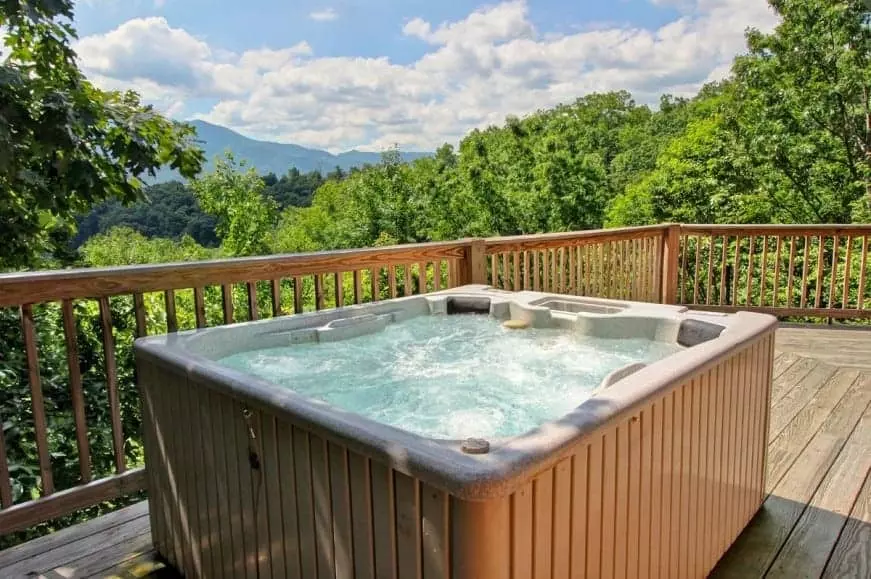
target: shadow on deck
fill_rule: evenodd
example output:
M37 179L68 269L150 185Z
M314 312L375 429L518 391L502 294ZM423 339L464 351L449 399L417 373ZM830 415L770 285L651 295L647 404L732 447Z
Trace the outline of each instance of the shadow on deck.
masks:
M778 330L770 424L767 485L768 497L760 511L713 572L712 577L746 578L757 577L871 577L871 376L871 331L789 327ZM158 560L151 548L146 502L30 542L0 553L0 578L39 577L54 579L77 577L156 578L165 579L179 577Z

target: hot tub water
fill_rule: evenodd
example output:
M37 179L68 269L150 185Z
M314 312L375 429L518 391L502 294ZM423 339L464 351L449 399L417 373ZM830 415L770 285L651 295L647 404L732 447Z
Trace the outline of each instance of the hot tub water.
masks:
M592 337L561 329L502 329L500 322L485 315L461 315L457 316L420 316L402 323L389 325L384 331L336 342L299 344L287 347L246 351L222 358L219 363L292 389L297 393L408 431L437 438L498 437L520 435L549 420L559 418L587 399L608 373L632 362L653 362L680 350L679 345L642 339L609 339Z

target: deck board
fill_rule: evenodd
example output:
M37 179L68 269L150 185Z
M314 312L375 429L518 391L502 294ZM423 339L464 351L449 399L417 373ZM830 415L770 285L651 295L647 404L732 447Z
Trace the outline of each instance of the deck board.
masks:
M768 496L762 508L715 569L712 577L838 577L871 577L871 405L871 331L785 328L778 330L772 401L772 416L768 457ZM179 577L152 551L148 528L147 503L140 503L100 518L0 552L0 577L82 578L91 577L174 579Z

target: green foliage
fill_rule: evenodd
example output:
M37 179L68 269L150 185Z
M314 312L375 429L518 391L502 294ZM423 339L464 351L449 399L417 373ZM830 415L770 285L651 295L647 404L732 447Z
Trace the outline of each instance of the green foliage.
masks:
M73 215L108 197L131 202L139 197L143 175L153 175L161 165L168 165L189 177L199 172L203 155L192 143L193 129L173 122L141 103L134 92L108 92L97 89L80 73L69 41L74 37L71 0L11 0L0 4L0 23L7 28L0 66L0 179L0 244L5 249L0 258L0 267L20 267L31 263L38 256L57 247L52 231L69 229Z
M192 182L191 186L203 210L217 218L216 228L224 249L228 254L239 256L259 254L268 252L268 236L271 232L276 219L276 202L264 197L263 192L265 186L263 181L253 168L246 170L244 161L237 164L229 151L224 160L217 160L214 171Z

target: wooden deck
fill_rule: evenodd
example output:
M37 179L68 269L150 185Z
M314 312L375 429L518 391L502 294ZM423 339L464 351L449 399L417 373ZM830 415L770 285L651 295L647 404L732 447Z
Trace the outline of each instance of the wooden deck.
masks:
M806 328L784 328L778 331L778 355L775 362L772 402L767 488L770 493L762 509L717 567L712 576L741 578L762 577L796 578L801 577L871 577L871 377L871 331ZM151 550L146 502L139 504L0 553L0 578L35 577L54 579L78 577L173 578L178 576L162 564Z

